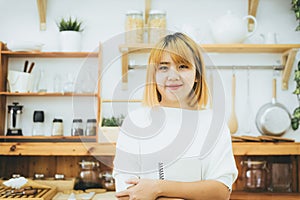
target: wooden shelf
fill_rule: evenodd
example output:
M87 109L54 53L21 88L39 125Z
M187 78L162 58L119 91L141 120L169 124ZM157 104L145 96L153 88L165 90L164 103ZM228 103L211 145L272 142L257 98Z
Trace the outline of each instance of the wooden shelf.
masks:
M86 93L18 93L4 92L0 92L0 95L7 96L23 96L44 97L52 97L50 96L57 97L63 97L72 96L76 96L81 97L79 96L88 97L96 97L97 95L98 94Z
M4 56L15 57L33 57L52 58L77 58L94 57L98 57L98 53L96 52L45 52L35 51L31 52L13 51L3 51L0 53Z
M282 54L282 64L284 65L282 81L282 89L287 91L288 87L288 81L290 77L291 71L295 58L297 52L300 48L300 44L200 44L200 46L204 52L211 53L251 53ZM119 49L122 54L122 80L123 86L126 90L128 79L127 75L128 71L128 54L149 53L154 46L151 44L123 44L119 46Z
M258 193L252 192L245 192L233 191L230 198L232 200L246 200L244 199L251 200L264 200L268 199L277 200L296 200L300 199L300 193L280 193L272 192L274 193L268 192L256 192Z
M3 142L96 142L96 136L0 136L0 141Z
M113 156L115 153L115 143L105 143L83 142L74 142L70 143L58 142L45 142L41 143L35 142L0 142L0 155L28 155L51 156L60 156L64 155L75 156L88 155L101 156ZM280 156L289 155L300 155L300 143L293 143L287 142L277 143L239 142L237 143L233 143L233 151L235 156L273 156L282 155ZM10 150L13 145L15 146L13 151ZM1 138L8 136L2 136ZM24 137L23 135L18 137Z

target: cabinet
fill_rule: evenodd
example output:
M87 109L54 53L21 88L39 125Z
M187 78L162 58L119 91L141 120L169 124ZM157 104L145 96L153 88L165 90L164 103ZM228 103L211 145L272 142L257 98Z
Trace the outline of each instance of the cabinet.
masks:
M68 134L64 133L65 136L58 136L52 137L50 133L45 134L49 136L31 136L32 134L27 130L26 136L6 136L6 115L7 109L6 109L8 102L15 98L25 100L29 98L31 99L26 102L32 104L38 104L50 98L54 105L59 105L61 100L63 100L65 104L74 104L77 102L81 102L85 97L85 102L80 104L84 106L86 109L93 108L93 113L88 116L91 118L96 118L98 123L100 120L100 82L98 78L100 67L100 63L101 55L100 50L97 52L13 52L8 50L3 43L0 43L0 61L1 65L0 70L0 111L0 140L8 142L11 141L23 141L30 142L34 141L43 142L78 142L82 141L93 142L97 142L97 134L94 136L67 136ZM75 91L70 93L63 93L51 92L36 93L38 92L23 93L9 92L7 86L7 76L10 68L9 63L9 59L17 59L21 60L38 59L42 60L47 58L49 63L54 59L58 62L63 62L57 59L81 59L82 62L78 72L77 77L78 77L83 73L85 73L85 69L93 68L89 72L96 75L92 92L79 92ZM76 90L76 85L82 85L89 80L78 79L74 84ZM23 66L18 66L18 71L22 71ZM50 124L52 119L48 119L47 123ZM75 69L67 69L74 73ZM72 118L70 119L63 119L70 122ZM56 73L61 73L59 68ZM50 65L44 66L44 68L52 66ZM32 98L35 102L30 102ZM90 105L91 101L94 105ZM73 117L80 117L80 115L76 116ZM91 63L90 60L94 60ZM77 109L75 106L73 109ZM30 113L30 119L32 116Z

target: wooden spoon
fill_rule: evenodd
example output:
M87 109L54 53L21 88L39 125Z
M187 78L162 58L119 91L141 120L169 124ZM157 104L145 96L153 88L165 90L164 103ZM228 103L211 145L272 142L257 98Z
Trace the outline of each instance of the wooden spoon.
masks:
M230 128L230 133L233 134L237 132L238 128L238 123L236 114L235 109L235 95L236 81L235 74L233 74L232 79L232 104L231 109L232 107L230 118L228 122L229 130Z

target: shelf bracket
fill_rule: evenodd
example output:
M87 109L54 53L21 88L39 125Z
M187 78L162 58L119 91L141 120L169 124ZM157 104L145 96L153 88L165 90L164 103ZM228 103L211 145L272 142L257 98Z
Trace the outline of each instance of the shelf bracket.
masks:
M288 90L288 83L290 76L291 72L295 59L295 57L298 51L298 49L290 49L282 54L281 61L282 59L282 65L284 65L284 67L282 77L282 90Z
M40 29L41 31L45 31L46 29L46 12L47 4L47 0L37 0L38 11L39 13L40 25Z
M257 10L259 2L259 0L248 0L248 15L252 15L252 16L256 17ZM254 23L252 19L249 19L248 24L248 31L252 32L253 31Z

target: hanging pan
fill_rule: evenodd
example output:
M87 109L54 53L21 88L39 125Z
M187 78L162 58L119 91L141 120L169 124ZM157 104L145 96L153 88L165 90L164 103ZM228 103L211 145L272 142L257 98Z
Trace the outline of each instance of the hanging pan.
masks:
M280 136L284 134L289 128L291 123L291 116L288 110L281 104L276 101L276 80L274 77L273 82L273 93L272 102L264 105L260 108L256 116L256 125L259 131L264 135Z

